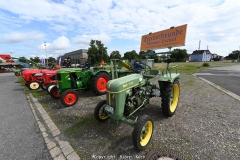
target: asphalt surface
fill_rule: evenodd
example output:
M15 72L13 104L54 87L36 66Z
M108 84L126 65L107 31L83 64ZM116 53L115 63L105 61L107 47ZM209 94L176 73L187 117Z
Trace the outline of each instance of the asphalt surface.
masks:
M12 73L2 73L0 76L0 122L1 120L0 127L0 160L26 159L33 160L52 159L48 149L45 144L44 140L37 124L26 98L25 94L23 92L23 86L19 85L17 77Z
M240 96L240 65L238 65L234 66L222 67L208 69L197 73L195 73L195 75L203 78L214 83L219 86L231 92L236 94L236 95Z

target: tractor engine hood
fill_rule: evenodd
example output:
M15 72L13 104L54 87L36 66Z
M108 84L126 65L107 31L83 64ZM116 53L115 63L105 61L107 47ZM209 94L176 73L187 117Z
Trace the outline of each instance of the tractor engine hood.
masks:
M107 86L107 91L113 93L117 93L122 92L129 89L145 83L145 80L144 80L142 75L138 74L132 74L130 75L124 76L124 77L108 81Z

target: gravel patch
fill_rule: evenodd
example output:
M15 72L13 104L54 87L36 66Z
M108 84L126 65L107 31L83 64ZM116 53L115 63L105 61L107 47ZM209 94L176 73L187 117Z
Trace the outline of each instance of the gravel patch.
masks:
M188 159L225 159L236 160L240 159L240 107L240 102L211 86L207 83L192 75L180 74L180 99L178 108L175 114L169 118L164 117L161 110L161 98L155 97L150 100L150 104L146 106L144 110L139 111L137 114L142 115L146 114L152 117L154 124L154 130L152 139L147 149L139 153L132 145L132 135L133 127L127 125L122 123L118 123L112 120L102 123L96 121L93 115L94 109L96 105L100 100L105 99L105 96L96 96L90 91L79 92L80 97L78 103L71 107L65 107L61 105L60 100L54 100L49 96L45 96L39 99L40 102L52 118L60 130L63 135L69 142L82 159L96 159L102 157L106 159L143 159L151 150L159 148L165 148L170 149L183 155Z

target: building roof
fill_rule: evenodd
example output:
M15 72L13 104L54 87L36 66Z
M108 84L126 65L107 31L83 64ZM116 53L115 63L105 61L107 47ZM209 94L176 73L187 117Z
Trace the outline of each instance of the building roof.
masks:
M202 54L206 51L206 54L210 54L212 53L208 50L207 50L197 50L193 51L192 55L201 54Z

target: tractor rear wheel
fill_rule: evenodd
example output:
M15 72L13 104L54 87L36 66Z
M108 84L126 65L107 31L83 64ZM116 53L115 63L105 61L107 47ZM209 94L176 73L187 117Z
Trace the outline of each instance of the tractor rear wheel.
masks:
M165 116L170 117L174 114L177 108L179 99L180 92L180 88L178 79L175 79L173 83L167 82L164 83L163 88L162 90L161 88L162 105L162 111Z
M104 72L101 72L99 73L92 78L91 87L92 87L92 91L97 95L102 95L106 93L107 82L110 80L110 77L108 73Z
M55 84L48 84L46 87L46 92L50 94L50 92L51 88L55 86Z
M132 138L134 147L138 149L140 151L144 150L146 148L150 141L153 133L153 127L154 129L153 121L150 116L146 115L143 115L138 119L133 131L133 136Z
M105 111L104 113L104 107L106 103L106 100L101 100L97 105L95 108L94 113L94 115L95 119L101 122L103 122L107 120L108 119L108 115Z
M59 99L61 96L62 95L58 94L57 90L58 90L57 86L53 86L50 91L51 92L49 92L51 97L55 99Z
M36 90L40 88L40 83L37 81L32 81L28 83L27 87L31 90Z
M64 91L62 95L61 96L61 102L64 106L68 107L76 104L78 100L79 97L77 92L75 90L71 89Z
M42 90L46 90L46 88L47 87L43 86L44 82L43 80L40 84L40 87Z

